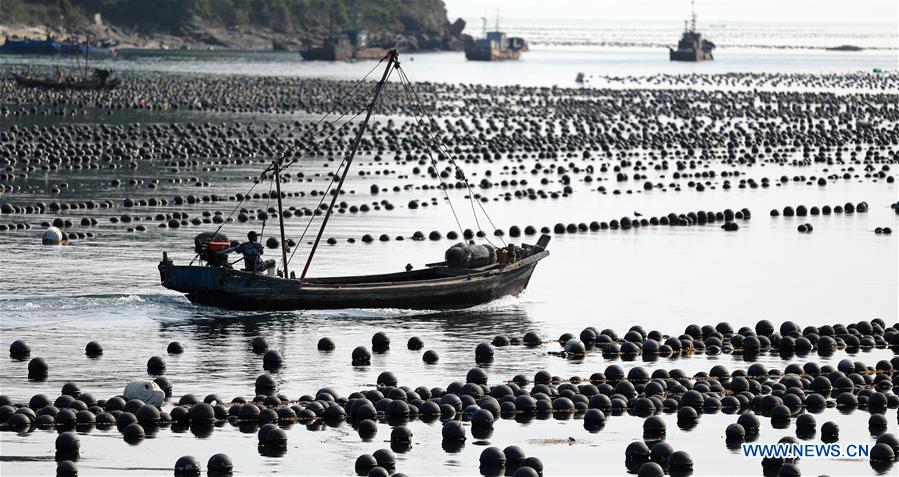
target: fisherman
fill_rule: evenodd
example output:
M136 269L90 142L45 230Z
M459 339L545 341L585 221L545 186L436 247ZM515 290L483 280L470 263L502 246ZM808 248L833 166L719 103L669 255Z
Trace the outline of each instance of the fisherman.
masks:
M262 245L258 243L258 234L254 231L250 231L247 235L248 241L238 245L227 248L218 253L225 254L236 252L244 255L245 270L255 272L263 272L274 268L275 264L275 260L268 260L264 261L260 258L264 251Z

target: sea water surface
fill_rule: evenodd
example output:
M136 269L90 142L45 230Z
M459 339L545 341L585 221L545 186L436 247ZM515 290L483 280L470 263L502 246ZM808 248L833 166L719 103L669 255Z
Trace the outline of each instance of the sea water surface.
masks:
M37 230L0 234L0 333L4 345L22 338L51 365L47 382L27 381L27 361L0 360L0 393L22 401L39 392L55 397L64 383L72 380L99 399L117 395L129 380L145 378L149 356L165 355L176 401L184 394L252 397L255 378L263 373L261 357L251 352L251 338L262 335L285 356L285 366L274 374L281 392L294 399L329 385L344 395L373 385L381 371L394 371L401 385L447 386L474 367L474 346L497 335L519 336L534 330L547 340L591 326L625 332L634 324L677 336L689 323L752 326L760 319L809 325L855 322L879 317L891 324L897 320L897 239L873 236L874 227L899 225L889 203L897 201L897 185L849 179L820 188L791 183L770 188L602 195L580 183L573 194L555 200L491 202L486 206L499 227L607 220L639 212L647 216L695 210L751 209L753 216L736 234L725 234L715 225L684 228L658 227L555 236L524 294L470 309L443 311L375 310L236 312L195 305L160 285L156 266L164 250L179 264L190 262L195 228L131 235L100 222L96 237L63 247L41 247ZM477 64L463 61L460 53L414 54L404 65L414 80L496 84L571 85L575 74L618 75L700 72L845 72L896 67L895 50L845 53L806 49L720 48L715 63L669 64L666 51L653 47L561 47L537 45L519 63ZM83 432L80 466L83 475L169 475L176 458L189 453L204 461L222 451L234 458L236 475L351 475L356 456L389 446L389 429L382 424L374 441L364 443L347 423L335 428L295 425L288 429L289 448L283 457L264 456L256 449L256 434L224 423L209 436L163 428L135 447L125 443L116 430ZM641 419L626 415L609 419L603 431L591 434L580 423L553 418L522 423L500 420L488 439L471 439L455 454L441 448L439 423L411 422L413 450L398 456L397 470L413 475L476 475L480 451L487 445L518 445L545 462L545 475L614 475L624 473L624 447L641 436ZM371 67L370 63L304 64L293 53L127 52L103 64L128 74L164 73L281 75L354 79ZM547 354L561 348L552 341L538 348L498 347L495 362L484 366L492 384L545 369L557 376L588 376L612 364L706 371L715 364L744 369L752 363L730 355L636 361L606 360L598 352L574 361ZM441 259L450 241L323 245L311 267L313 276L396 271ZM668 443L694 456L696 475L759 475L762 467L723 447L723 432L736 416L710 414L693 430L677 428L675 415L665 415ZM410 236L413 231L451 230L454 222L442 201L435 208L334 216L328 234L344 238L369 233ZM54 473L53 432L37 431L27 434L2 433L2 475L48 475ZM767 211L787 205L835 205L851 201L871 204L868 214L773 219ZM780 369L793 362L831 363L846 357L871 364L893 356L885 349L851 354L839 350L833 357L761 355L758 361ZM840 423L842 442L870 442L865 413L828 410L817 419ZM807 474L872 475L868 462L803 460L800 467ZM381 330L392 339L391 350L373 356L370 366L351 366L349 353ZM346 186L366 201L371 183L390 188L407 182L391 176L352 176ZM752 176L821 175L821 168L766 165L751 169ZM441 356L438 364L428 365L404 344L414 335ZM86 171L68 178L86 195L109 179ZM137 189L129 196L190 194L197 188L163 183L156 191ZM438 195L436 191L412 190L388 194L395 204ZM122 173L121 179L165 177L166 172L146 167ZM244 192L210 174L209 194ZM771 442L794 431L774 428L763 418L762 441ZM60 60L0 57L0 65L51 64ZM91 339L103 343L103 357L87 358L83 348ZM316 342L327 335L337 344L333 352L317 352ZM233 238L242 238L250 226L232 224L223 230ZM384 166L361 155L357 170L374 171ZM181 341L186 353L167 357L166 344ZM326 161L312 162L303 169L308 173L329 171ZM800 220L815 224L814 234L795 233ZM288 222L287 236L298 237L304 223ZM307 190L316 184L287 183L287 191ZM78 210L77 215L105 217L100 210ZM229 173L246 177L255 171L247 166ZM285 205L314 207L309 197ZM206 205L176 207L198 214ZM478 179L483 164L465 170ZM888 419L890 432L897 432L896 419ZM166 120L148 115L131 121ZM301 246L294 270L309 246ZM285 120L277 117L257 117L260 122ZM50 181L37 173L31 181Z

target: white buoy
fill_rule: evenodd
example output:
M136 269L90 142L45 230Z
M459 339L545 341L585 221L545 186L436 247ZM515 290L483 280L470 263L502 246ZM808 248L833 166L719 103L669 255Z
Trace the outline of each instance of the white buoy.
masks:
M42 243L45 245L58 245L66 243L66 235L58 227L52 226L45 230L42 237Z
M138 399L147 404L158 406L162 404L165 398L165 393L155 382L148 380L136 380L127 384L123 393L124 400Z

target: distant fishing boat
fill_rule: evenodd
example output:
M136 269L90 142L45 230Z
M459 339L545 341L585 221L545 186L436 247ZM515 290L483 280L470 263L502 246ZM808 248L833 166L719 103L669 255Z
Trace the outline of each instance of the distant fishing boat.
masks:
M328 36L319 45L308 46L298 52L304 61L328 61L377 60L385 57L387 50L383 48L368 46L368 34L365 30L357 29L346 30L340 33L334 33L334 6L333 4L329 14ZM356 16L361 17L361 10Z
M364 118L338 170L342 170L299 279L288 270L289 258L282 211L281 172L297 162L297 157L286 163L283 157L274 160L259 178L270 174L276 196L281 239L281 264L275 273L264 274L258 271L232 269L221 251L231 245L219 230L198 235L194 242L195 258L187 265L175 265L165 252L158 268L163 287L183 293L193 303L236 309L263 310L286 310L364 308L438 309L469 307L519 293L525 289L538 262L550 254L546 249L551 237L543 235L535 245L524 244L495 247L491 244L458 244L447 250L443 262L427 264L425 269L372 275L314 278L306 276L325 229L383 88L395 69L407 96L423 117L416 125L429 128L432 121L400 65L396 50L391 50L384 59L387 65L367 104ZM456 178L468 186L473 212L477 206L487 215L480 203L475 200L468 181L456 162L447 154L447 158L456 169ZM445 146L428 131L424 136L433 138L441 149ZM318 215L312 215L309 225Z
M38 76L25 75L13 73L13 77L17 84L22 87L27 87L57 90L112 90L120 84L120 80L116 78L110 78L111 72L106 69L95 69L93 77L87 78L53 78Z
M669 47L669 57L670 61L682 61L691 62L708 61L714 59L712 53L716 46L713 42L703 38L702 34L696 31L696 18L694 2L691 2L691 19L689 23L685 20L685 28L676 50Z
M473 61L493 61L516 60L520 59L521 53L528 51L528 46L525 40L519 37L507 37L505 32L500 31L498 18L494 31L487 31L487 22L486 18L482 18L483 24L484 38L477 39L472 44L465 48L466 59Z
M840 45L833 47L827 47L826 50L829 51L834 51L855 52L864 51L864 48L854 45Z
M375 47L368 47L367 42L367 32L359 30L348 30L339 35L331 34L319 45L300 50L300 56L306 61L340 61L381 59L387 53L386 49Z
M116 48L97 47L71 41L60 41L55 39L49 38L43 40L31 39L14 39L7 37L2 45L0 45L0 53L13 54L54 55L77 55L81 56L88 55L110 56L115 54Z

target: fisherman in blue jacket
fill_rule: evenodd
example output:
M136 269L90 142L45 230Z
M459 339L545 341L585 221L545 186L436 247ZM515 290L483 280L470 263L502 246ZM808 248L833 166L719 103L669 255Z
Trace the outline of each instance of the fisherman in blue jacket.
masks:
M247 235L248 241L241 244L224 249L220 253L225 254L236 252L244 255L245 270L256 272L263 272L275 266L274 260L262 261L261 256L264 251L263 246L258 243L258 234L254 231L250 231Z

